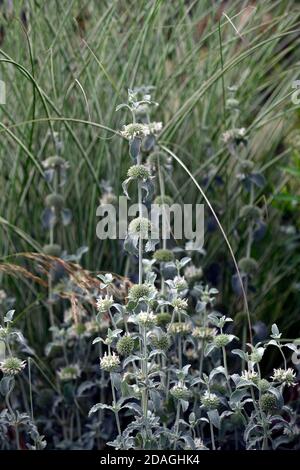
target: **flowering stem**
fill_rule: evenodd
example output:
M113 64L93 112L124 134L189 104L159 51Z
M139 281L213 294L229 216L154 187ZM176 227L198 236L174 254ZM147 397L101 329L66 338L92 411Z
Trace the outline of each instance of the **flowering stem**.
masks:
M212 449L215 450L216 450L215 442L214 433L213 426L211 422L212 421L209 421L210 427L211 441L212 445Z
M226 352L224 345L222 348L223 360L224 366L228 388L231 395L232 391L230 384L230 380L229 376L227 363Z
M147 366L147 359L148 361L147 354L147 346L146 329L147 328L143 327L143 354L142 367L143 379L146 383L147 382L147 373L148 375ZM142 392L142 406L144 417L147 418L148 406L148 398L147 383L145 387Z
M176 450L177 440L179 429L180 410L180 401L178 400L177 404L177 408L175 424L175 435L174 450Z
M110 373L110 380L112 393L113 405L116 422L117 427L118 431L118 435L121 436L121 429L119 417L118 412L116 409L117 402L116 399L115 389L113 380L112 375L112 373ZM109 344L108 346L108 350L109 356L111 353L111 349Z
M139 253L138 257L139 263L139 284L143 284L142 283L143 274L142 261L143 241L141 232L140 230L139 243ZM138 199L139 213L139 217L143 217L142 200L142 182L138 180ZM137 163L141 165L141 160L140 153L137 158Z

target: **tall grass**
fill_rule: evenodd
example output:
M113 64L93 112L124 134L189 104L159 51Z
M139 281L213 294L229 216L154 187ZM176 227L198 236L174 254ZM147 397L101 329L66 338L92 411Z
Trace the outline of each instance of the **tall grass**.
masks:
M11 254L38 250L49 241L40 220L49 188L42 176L42 161L55 153L53 133L58 131L64 144L63 157L69 162L68 179L64 189L66 201L73 214L72 223L60 232L61 244L70 255L83 246L90 248L80 262L91 271L124 272L127 257L119 252L118 243L113 241L100 242L96 237L96 208L102 193L101 180L107 180L117 195L128 164L126 144L115 132L126 122L123 114L115 113L116 105L125 100L128 88L144 84L156 86L155 97L160 104L156 118L165 124L158 141L181 159L194 177L202 186L223 227L237 260L245 255L247 231L237 233L240 208L249 203L234 174L236 163L219 136L230 126L230 115L225 106L229 86L236 85L240 109L239 125L246 128L249 141L248 157L264 175L267 182L254 201L264 212L268 228L265 238L253 247L253 255L259 263L259 270L254 281L255 295L250 299L252 320L275 321L286 331L298 324L299 290L294 289L299 267L298 236L283 234L280 229L284 220L294 224L296 215L273 201L293 176L282 172L292 153L284 138L299 122L299 109L291 102L292 82L297 78L300 10L295 1L231 2L190 1L178 0L172 3L164 1L95 1L85 2L63 0L59 2L14 2L13 11L2 3L0 19L3 32L0 55L0 74L7 87L7 103L1 106L0 153L0 225L1 229L0 250L2 263L12 261ZM206 274L213 283L222 284L223 306L230 315L242 308L241 300L232 292L231 279L234 269L229 252L219 230L206 234L206 256L200 259ZM173 173L167 175L167 190L176 200L194 203L203 201L202 196L176 161ZM47 297L41 288L22 279L2 274L0 280L4 287L15 296L21 309L32 303L37 295ZM217 187L211 174L217 174L223 185Z

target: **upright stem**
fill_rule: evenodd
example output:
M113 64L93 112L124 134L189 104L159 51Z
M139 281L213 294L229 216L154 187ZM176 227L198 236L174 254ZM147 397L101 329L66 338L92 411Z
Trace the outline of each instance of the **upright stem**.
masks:
M142 262L143 248L143 240L140 232L139 243L139 253L138 257L139 263L139 284L142 284L143 272ZM142 182L138 180L138 199L139 213L139 217L143 217L142 198ZM141 158L140 153L137 158L137 163L141 165Z
M228 388L231 395L232 391L230 384L230 379L228 371L227 360L225 347L224 346L222 347L223 359L224 366L226 377L226 381L227 379Z
M212 444L212 449L215 450L216 450L215 442L214 433L213 426L211 422L212 421L209 421L210 427L211 440Z
M112 394L113 404L115 417L118 431L118 435L121 436L121 429L119 417L118 411L115 409L117 404L115 390L112 378L112 374L110 372L110 379ZM108 347L108 353L111 354L111 349L109 344Z
M179 426L180 410L180 402L178 399L177 406L176 418L175 425L175 436L176 434L174 445L174 450L176 450L177 440L177 438L179 430Z

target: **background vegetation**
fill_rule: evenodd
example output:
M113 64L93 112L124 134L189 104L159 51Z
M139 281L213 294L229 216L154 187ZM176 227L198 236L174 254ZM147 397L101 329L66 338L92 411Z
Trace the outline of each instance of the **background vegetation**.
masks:
M6 83L7 95L6 104L0 106L0 286L8 296L2 315L10 302L18 313L15 324L27 334L32 347L41 352L49 336L48 297L46 267L27 253L40 252L49 241L49 232L42 227L41 219L49 186L44 177L43 161L57 153L53 137L56 132L63 144L61 155L68 162L67 179L63 189L66 205L72 212L72 223L56 229L55 238L71 258L92 274L101 271L109 271L135 279L135 261L127 256L117 241L99 241L96 236L96 208L107 191L119 196L129 163L127 143L111 130L120 130L126 122L125 113L116 113L116 106L126 100L128 88L144 85L154 85L153 97L159 104L154 117L164 125L158 141L180 157L202 187L219 217L238 261L249 255L259 263L248 289L250 310L256 333L263 338L265 329L276 322L287 339L299 336L300 279L299 218L300 135L299 126L299 105L292 103L293 83L299 74L299 6L297 1L163 1L93 1L65 0L48 2L31 0L0 3L0 78ZM201 264L206 281L219 288L218 308L243 326L243 304L235 282L235 271L228 249L211 213L207 208L206 217L205 254L197 254L197 262ZM244 157L251 161L261 183L252 196L243 188L236 159L222 138L222 134L232 127L245 128L248 144ZM167 193L175 200L187 203L203 202L202 196L178 163L173 160L172 171L165 171ZM253 231L241 216L242 207L249 204L260 208L262 236L253 237ZM70 300L54 306L54 315L59 319ZM82 247L89 248L81 257L75 255Z

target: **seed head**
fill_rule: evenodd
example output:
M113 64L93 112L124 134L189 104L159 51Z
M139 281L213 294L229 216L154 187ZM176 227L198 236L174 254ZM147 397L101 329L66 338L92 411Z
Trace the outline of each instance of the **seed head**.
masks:
M43 167L46 169L57 169L60 167L66 166L67 161L58 156L51 156L42 162Z

